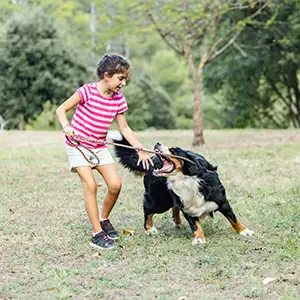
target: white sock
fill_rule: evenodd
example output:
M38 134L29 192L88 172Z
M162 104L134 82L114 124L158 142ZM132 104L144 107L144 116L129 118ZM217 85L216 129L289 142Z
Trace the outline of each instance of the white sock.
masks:
M92 235L94 237L99 233L102 231L98 232L93 232Z
M99 216L100 221L104 221L108 219L109 218L102 218L101 213Z

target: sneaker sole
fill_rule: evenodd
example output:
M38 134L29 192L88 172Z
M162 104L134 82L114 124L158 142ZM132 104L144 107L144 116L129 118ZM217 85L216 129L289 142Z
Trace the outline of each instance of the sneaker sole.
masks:
M102 247L95 244L91 242L90 241L90 246L95 247L93 248L104 250L108 250L112 249L116 247L116 245L114 245L110 247L106 248L108 247Z

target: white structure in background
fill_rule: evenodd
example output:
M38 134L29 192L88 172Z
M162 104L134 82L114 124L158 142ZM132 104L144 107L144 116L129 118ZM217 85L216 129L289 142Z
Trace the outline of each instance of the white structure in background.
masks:
M4 128L7 122L6 123L0 114L0 135L4 130Z
M11 3L14 4L23 4L27 2L24 0L12 0Z
M91 40L92 46L95 47L96 45L96 6L94 2L91 2L90 5L91 22L90 22Z

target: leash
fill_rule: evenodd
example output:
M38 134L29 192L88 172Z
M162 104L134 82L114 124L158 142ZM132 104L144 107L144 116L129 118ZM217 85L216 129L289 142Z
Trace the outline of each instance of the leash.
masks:
M79 151L86 160L86 161L92 165L92 169L93 168L100 164L100 161L98 157L92 150L85 146L81 143L80 142L75 140L76 143L75 143L71 140L70 140L68 136L65 136L69 143ZM79 146L82 147L92 154L93 157L96 158L97 162L96 164L92 162L92 158L88 159L84 153L79 147Z
M162 156L168 158L172 157L175 158L187 161L188 162L193 164L197 164L195 162L189 159L184 157L171 154L166 154L159 152L140 147L136 147L122 144L114 142L110 142L99 139L96 139L81 137L77 135L74 135L73 138L76 141L77 145L76 144L71 142L69 138L66 136L67 140L75 147L77 148L88 162L91 163L79 147L80 146L84 148L90 152L93 156L97 158L97 160L99 165L99 159L93 151L82 144L80 141L85 141L103 144L104 145L112 145L116 147L121 147L134 150L137 151L142 151Z

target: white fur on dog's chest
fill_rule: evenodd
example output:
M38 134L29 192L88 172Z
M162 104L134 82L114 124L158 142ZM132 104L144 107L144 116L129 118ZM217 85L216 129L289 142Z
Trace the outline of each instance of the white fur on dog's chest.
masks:
M200 183L199 179L195 176L186 176L181 173L177 173L177 175L168 177L168 188L174 192L178 196L179 196L183 204L182 210L190 216L195 216L199 217L204 216L208 213L214 211L218 208L217 204L213 202L204 200L204 196L200 193L199 188Z

